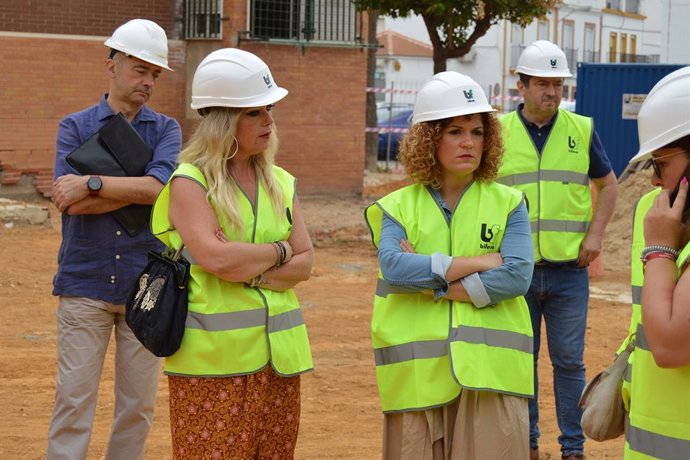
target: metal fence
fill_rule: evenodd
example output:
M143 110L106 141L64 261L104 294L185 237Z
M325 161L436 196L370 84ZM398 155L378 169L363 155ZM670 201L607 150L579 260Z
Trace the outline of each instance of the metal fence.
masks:
M183 30L185 39L222 39L221 17L222 5L222 0L184 0Z
M250 5L250 27L249 34L252 39L268 40L307 41L326 43L346 43L353 44L362 40L357 33L359 14L351 0L251 0Z

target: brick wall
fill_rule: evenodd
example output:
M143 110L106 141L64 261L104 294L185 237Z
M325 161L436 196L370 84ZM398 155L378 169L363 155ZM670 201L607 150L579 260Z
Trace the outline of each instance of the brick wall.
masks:
M366 54L359 50L347 48L303 48L292 46L279 46L241 42L240 47L258 55L268 64L277 83L289 91L288 96L277 104L274 113L280 141L280 148L276 162L297 176L300 193L361 193L364 172L366 81Z
M22 174L35 176L34 185L45 196L49 196L54 158L55 137L58 123L65 115L94 104L107 88L103 62L108 52L102 42L118 25L133 17L149 17L164 26L169 38L179 37L180 0L151 0L143 2L12 0L0 1L0 133L0 197L13 184L19 184ZM296 176L300 193L362 193L365 142L366 66L366 51L356 48L306 47L238 41L238 33L246 29L246 3L238 1L224 1L223 41L171 41L169 60L174 73L164 73L149 104L154 109L177 118L183 128L183 139L188 139L197 122L196 115L188 109L193 74L199 61L211 50L223 47L239 47L255 53L268 63L278 84L288 89L290 93L276 108L274 112L281 144L277 162Z
M181 39L181 24L178 18L182 16L181 1L162 0L128 1L96 0L65 1L47 0L1 0L0 5L0 31L102 36L108 35L120 25L130 19L137 18L145 18L154 20L165 29L169 39Z
M0 175L0 188L18 183L22 173L35 176L34 186L45 196L49 196L54 161L55 141L58 123L66 115L95 104L108 87L104 61L107 56L107 49L103 44L104 38L89 39L0 35L0 133ZM165 72L158 82L149 104L153 109L177 118L181 117L184 109L179 102L185 99L184 42L171 40L169 60L171 67L183 71L173 73Z

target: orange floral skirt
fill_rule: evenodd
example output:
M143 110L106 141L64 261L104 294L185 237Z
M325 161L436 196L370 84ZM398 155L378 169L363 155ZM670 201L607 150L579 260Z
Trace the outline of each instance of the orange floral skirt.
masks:
M300 413L300 377L280 377L269 365L255 374L224 378L168 376L173 459L214 459L277 459L293 459L298 434Z

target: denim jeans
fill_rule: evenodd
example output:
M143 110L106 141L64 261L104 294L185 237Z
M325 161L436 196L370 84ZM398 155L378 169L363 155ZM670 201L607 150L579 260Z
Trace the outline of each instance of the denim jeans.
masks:
M580 423L582 412L577 405L585 384L585 369L583 359L587 312L589 295L589 284L588 269L578 268L575 263L565 265L535 265L531 286L525 297L530 309L534 335L534 365L535 398L529 400L530 426L530 447L537 447L539 435L538 387L537 366L540 347L542 317L545 323L549 354L553 367L553 384L557 421L561 434L558 439L563 456L583 453L584 445L584 437Z

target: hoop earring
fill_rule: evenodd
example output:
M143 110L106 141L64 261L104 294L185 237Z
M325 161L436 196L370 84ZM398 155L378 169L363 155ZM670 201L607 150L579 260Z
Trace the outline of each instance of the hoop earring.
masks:
M233 142L235 146L235 150L234 151L226 160L229 160L233 158L238 152L239 148L239 144L235 136L233 136Z

